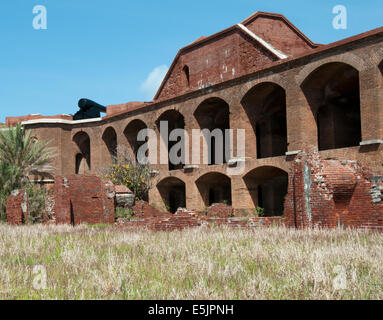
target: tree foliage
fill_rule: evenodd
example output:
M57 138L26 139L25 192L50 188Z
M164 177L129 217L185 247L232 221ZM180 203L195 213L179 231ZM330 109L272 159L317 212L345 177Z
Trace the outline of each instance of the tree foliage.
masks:
M109 179L116 185L123 185L128 187L134 194L136 200L147 200L148 192L152 188L151 181L151 171L148 165L137 162L130 152L127 149L121 148L117 151L117 156L113 156L113 160L111 165L103 172L102 177Z
M45 194L44 190L37 190L38 186L34 186L29 177L33 171L45 171L52 168L48 166L53 158L53 149L48 147L48 142L41 142L32 137L30 131L26 132L20 124L15 127L2 129L0 132L0 206L1 218L5 219L5 209L7 199L13 190L18 189L25 189L30 197L29 202L31 209L31 219L35 222L42 213Z

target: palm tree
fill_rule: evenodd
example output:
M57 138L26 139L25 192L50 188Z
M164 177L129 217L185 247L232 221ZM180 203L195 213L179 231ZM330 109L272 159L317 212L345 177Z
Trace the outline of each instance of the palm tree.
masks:
M49 142L41 142L32 137L30 131L25 132L25 130L19 123L16 127L4 129L0 131L0 209L3 217L5 209L6 201L12 190L30 187L29 175L34 171L45 171L53 168L48 166L51 162L54 156L53 149L48 147Z
M26 132L24 128L19 123L16 127L6 130L0 131L0 162L7 166L12 166L18 170L13 170L17 175L17 180L21 186L28 178L32 171L39 171L43 168L46 168L53 159L53 149L48 147L49 142L41 142L32 137L30 131Z

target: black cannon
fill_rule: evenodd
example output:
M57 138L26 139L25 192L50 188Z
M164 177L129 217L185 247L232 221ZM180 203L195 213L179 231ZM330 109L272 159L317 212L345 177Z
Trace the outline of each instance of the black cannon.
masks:
M76 120L82 120L87 119L98 118L102 115L100 115L101 112L105 113L106 111L106 107L99 104L91 100L82 98L78 102L78 107L81 109L74 115L73 119Z

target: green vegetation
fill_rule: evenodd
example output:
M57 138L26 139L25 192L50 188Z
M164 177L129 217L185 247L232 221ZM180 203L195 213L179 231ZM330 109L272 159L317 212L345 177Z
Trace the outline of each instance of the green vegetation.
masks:
M43 168L47 169L48 164L52 161L53 154L52 149L48 147L48 143L37 141L29 132L25 132L21 125L16 125L18 126L0 131L0 219L5 220L5 209L7 199L13 190L20 189L26 189L29 197L29 204L31 209L30 216L30 222L37 222L41 220L43 210L45 203L45 191L32 183L29 178L31 174L38 172Z
M226 228L193 229L170 232L152 232L144 230L127 231L122 228L112 228L81 226L49 226L33 225L16 227L0 224L0 299L221 299L383 299L383 234L359 230L297 230L280 227L262 228L251 231ZM46 289L35 289L33 285L35 275L33 271L37 265L46 269Z
M113 157L113 162L111 166L103 170L102 177L109 179L116 185L123 185L129 188L134 194L136 200L147 200L148 196L148 192L151 187L151 171L148 165L144 164L140 164L139 162L135 161L130 152L122 147L117 151L117 155Z
M129 220L133 218L134 214L132 208L127 208L117 207L115 213L116 218L122 218L127 219Z

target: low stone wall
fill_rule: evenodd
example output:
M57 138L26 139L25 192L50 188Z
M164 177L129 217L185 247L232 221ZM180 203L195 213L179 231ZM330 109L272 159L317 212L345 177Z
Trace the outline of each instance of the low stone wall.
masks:
M28 214L28 196L24 190L16 190L8 197L6 207L6 218L8 224L19 225L23 224L27 222Z
M383 176L375 174L355 161L327 160L322 160L316 148L308 147L296 157L292 171L289 176L289 186L285 204L285 210L286 224L291 227L302 228L315 226L319 227L334 228L338 226L383 230Z
M83 223L93 224L104 223L114 224L115 216L115 197L114 186L111 181L102 179L95 176L79 175L70 175L66 176L60 175L55 177L55 185L54 189L55 203L55 222L58 224L70 224L75 225Z
M225 225L235 228L252 229L262 227L267 227L273 225L284 225L284 219L280 217L224 217L205 215L184 209L180 209L174 214L163 212L143 201L139 201L133 208L134 217L130 220L124 219L119 219L116 224L121 227L132 229L139 228L144 228L155 231L165 231L182 230L187 228L200 227L209 227L217 225ZM223 212L227 215L231 214L230 207L225 205L218 205L212 207L222 209L221 213L223 216ZM210 210L207 211L211 214Z

